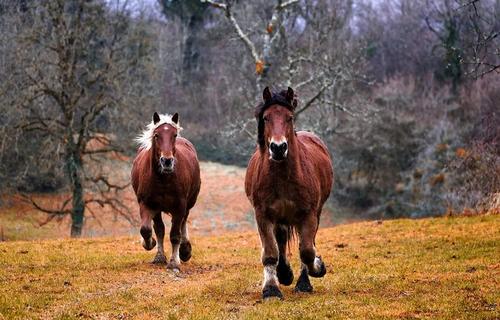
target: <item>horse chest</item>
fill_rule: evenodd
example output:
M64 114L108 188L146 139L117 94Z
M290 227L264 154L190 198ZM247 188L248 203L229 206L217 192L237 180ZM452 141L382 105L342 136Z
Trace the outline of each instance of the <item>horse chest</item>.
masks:
M295 201L289 199L283 198L278 198L280 199L275 199L271 201L268 207L269 210L271 214L273 214L276 218L281 219L286 217L293 213L297 210L297 206Z
M156 208L163 211L168 211L178 206L179 200L183 198L179 189L171 185L155 184L157 185L151 185L141 193L140 199L151 208Z

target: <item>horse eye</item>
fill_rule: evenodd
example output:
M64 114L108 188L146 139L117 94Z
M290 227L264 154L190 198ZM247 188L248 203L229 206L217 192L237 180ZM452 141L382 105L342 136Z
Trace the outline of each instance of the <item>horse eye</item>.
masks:
M265 122L269 121L269 118L268 117L264 117L264 121L267 121Z
M178 135L176 134L175 133L174 138L177 138Z
M156 139L158 138L158 134L154 134L153 138Z

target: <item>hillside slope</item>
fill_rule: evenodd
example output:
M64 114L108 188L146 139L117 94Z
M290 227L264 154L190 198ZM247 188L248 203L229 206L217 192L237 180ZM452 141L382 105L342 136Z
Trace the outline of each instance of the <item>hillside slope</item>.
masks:
M411 318L492 319L500 317L500 216L478 216L470 217L355 223L320 230L316 245L327 264L328 272L324 279L312 279L314 294L295 294L292 287L282 288L286 300L261 302L260 287L262 269L260 263L260 245L256 232L232 233L219 236L193 238L193 259L183 266L179 276L167 271L164 266L156 266L149 263L155 253L144 251L135 237L0 243L0 318L62 318L66 319L107 318L127 319L140 318L247 318L254 319L355 318ZM295 271L298 267L298 255L295 247L291 258Z

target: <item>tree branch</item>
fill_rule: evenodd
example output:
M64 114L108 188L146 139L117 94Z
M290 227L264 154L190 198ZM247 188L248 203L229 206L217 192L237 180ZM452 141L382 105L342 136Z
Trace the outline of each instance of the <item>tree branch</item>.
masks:
M327 81L313 97L309 99L306 103L302 108L295 112L295 116L297 116L301 113L308 109L323 93L326 89L333 85L333 82L329 81Z
M239 37L244 43L256 63L260 61L260 57L254 44L249 38L243 31L234 16L231 10L231 6L228 4L220 3L215 1L209 0L199 0L203 3L207 3L213 7L224 11L226 16L231 23L235 31Z

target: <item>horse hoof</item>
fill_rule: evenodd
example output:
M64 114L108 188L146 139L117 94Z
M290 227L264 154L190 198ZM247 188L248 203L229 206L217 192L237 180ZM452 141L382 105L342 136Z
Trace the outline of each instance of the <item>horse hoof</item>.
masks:
M145 250L146 249L148 251L152 250L156 245L156 240L153 238L152 237L150 243L146 242L143 238L142 240L142 244Z
M162 254L158 253L155 257L152 262L154 264L166 264L167 262L166 256Z
M304 270L303 270L296 284L294 291L300 293L311 293L313 290L313 288L311 284L308 276L306 271Z
M309 275L312 277L318 278L323 277L326 273L326 268L324 263L321 258L319 256L315 258L314 264L314 268L309 268Z
M180 244L179 252L179 256L181 260L181 261L185 262L189 261L191 257L191 253L192 249L190 242L184 242Z
M283 285L288 286L292 284L294 277L294 275L292 269L291 269L289 264L281 263L281 259L279 264L278 262L277 271L277 275L279 283Z
M172 270L174 272L180 272L180 269L178 264L174 262L170 261L167 265L167 269L170 270Z
M294 291L298 293L309 293L313 292L313 288L309 281L298 281L295 287Z
M263 299L266 300L272 298L276 298L283 299L283 296L281 292L277 286L276 286L269 285L264 287L262 294Z

